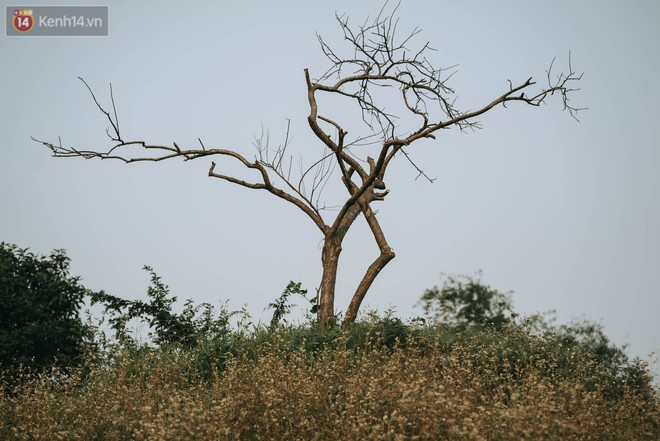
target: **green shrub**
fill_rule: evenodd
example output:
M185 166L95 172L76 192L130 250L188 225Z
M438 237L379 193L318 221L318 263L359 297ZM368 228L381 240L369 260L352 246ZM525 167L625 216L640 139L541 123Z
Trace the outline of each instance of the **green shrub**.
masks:
M71 367L80 363L85 352L91 349L91 330L81 321L79 312L85 296L89 291L80 284L80 278L69 276L69 259L63 250L55 250L48 257L36 255L15 245L2 242L0 246L0 318L0 365L6 376L16 376L19 370L38 371L52 368L56 362L60 367Z
M122 344L136 345L137 343L130 337L127 326L130 320L137 319L148 324L151 330L149 335L155 345L181 345L187 347L195 346L200 339L222 338L228 334L230 318L235 314L222 307L217 314L212 305L205 303L195 306L189 298L185 303L182 313L178 314L173 311L173 306L177 300L177 296L171 296L168 287L150 266L144 266L145 271L149 272L151 277L151 285L147 290L148 302L136 300L128 300L108 294L103 291L91 294L92 304L98 303L103 304L110 325L115 332L116 339Z
M476 279L469 276L448 276L440 289L436 286L424 292L421 299L424 311L430 319L463 326L493 326L498 328L509 322L516 316L513 312L509 295L500 292L482 283L479 278L481 273L477 273Z

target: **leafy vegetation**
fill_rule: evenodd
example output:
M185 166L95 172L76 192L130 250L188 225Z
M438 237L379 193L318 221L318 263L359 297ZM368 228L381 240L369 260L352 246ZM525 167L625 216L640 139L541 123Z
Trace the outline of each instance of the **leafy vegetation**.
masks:
M311 304L310 314L315 315L318 310L317 297L309 298L307 296L307 290L301 288L301 283L290 281L289 283L281 295L273 302L268 305L268 309L273 309L273 313L270 324L270 329L276 328L283 320L286 321L285 317L291 310L293 306L289 301L289 297L293 295L300 295Z
M37 256L12 244L1 242L0 250L0 366L4 375L15 376L20 370L38 372L51 367L56 359L61 367L71 367L80 363L90 341L90 329L81 322L79 312L85 296L89 291L80 284L80 278L68 276L70 260L63 250L55 250L48 256Z
M172 439L321 439L542 439L546 440L617 439L655 440L660 430L659 396L651 389L648 377L638 384L625 370L613 372L592 353L577 346L567 347L551 336L531 338L521 327L506 326L499 330L474 328L463 330L448 326L402 326L384 318L345 330L330 332L316 328L280 327L273 332L263 328L250 334L233 334L184 349L179 346L123 349L107 364L94 366L90 373L75 372L50 379L32 376L0 399L0 439ZM387 346L386 337L398 334L406 337L406 344Z
M16 383L4 380L0 402L0 439L15 440L48 439L76 440L281 439L495 440L518 439L568 440L657 440L660 433L660 396L643 361L628 361L623 350L611 344L599 326L585 322L556 327L540 316L520 319L512 311L511 301L473 278L451 277L441 289L428 290L423 297L427 317L404 321L389 312L385 314L370 313L351 326L327 329L312 322L294 325L285 321L291 296L308 294L298 283L290 282L277 300L269 305L275 312L268 326L252 324L244 314L185 301L182 313L173 312L176 299L153 269L144 267L152 275L147 302L125 300L102 292L89 294L91 299L105 306L105 317L115 335L106 338L100 328L94 330L100 353L86 357L82 365L64 370L52 366L46 375L25 371ZM142 343L129 335L130 320L141 320L149 326L151 339Z
M516 317L508 294L502 293L482 283L479 278L481 273L477 273L477 278L466 276L448 276L444 282L442 288L435 287L424 292L421 299L424 311L430 318L461 326L492 326L499 328Z
M228 332L229 321L232 314L223 309L216 317L213 306L205 302L194 307L192 299L186 300L182 313L178 314L172 311L172 307L177 300L177 296L170 296L168 287L150 266L144 266L145 271L149 272L151 277L151 284L146 291L150 302L135 300L127 300L108 294L103 291L89 294L93 304L100 303L104 305L109 324L115 331L115 337L120 344L134 346L138 344L130 335L127 325L131 320L136 319L147 323L152 331L148 335L156 345L177 344L187 347L194 345L202 338L210 339L217 338Z

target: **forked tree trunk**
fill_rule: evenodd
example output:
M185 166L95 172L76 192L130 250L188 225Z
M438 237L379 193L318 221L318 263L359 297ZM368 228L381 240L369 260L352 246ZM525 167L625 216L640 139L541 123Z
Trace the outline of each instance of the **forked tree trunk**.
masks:
M340 225L335 231L329 231L326 236L322 253L322 262L323 270L319 293L318 324L323 327L332 327L336 324L335 301L336 283L339 260L342 249L342 242L347 232L360 213L364 215L379 248L380 254L367 269L352 298L343 321L343 327L355 322L362 302L372 284L382 269L395 257L395 253L389 246L377 219L369 204L369 194L353 205Z

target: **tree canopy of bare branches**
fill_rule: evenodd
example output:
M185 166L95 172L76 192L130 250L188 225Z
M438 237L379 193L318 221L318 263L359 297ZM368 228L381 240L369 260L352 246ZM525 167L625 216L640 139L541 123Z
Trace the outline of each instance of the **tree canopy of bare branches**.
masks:
M342 51L318 36L321 49L330 67L316 79L304 68L309 107L308 126L326 150L316 161L296 172L287 151L290 141L288 126L284 142L272 153L267 136L262 135L255 143L257 154L251 160L234 150L208 147L198 138L198 146L180 147L175 141L171 145L155 145L143 141L123 139L111 85L110 90L111 109L103 108L88 83L81 79L99 110L111 125L105 130L112 146L104 150L87 150L64 146L60 139L57 143L35 140L48 147L54 157L76 157L118 160L128 164L139 162L156 162L177 158L186 161L211 157L208 175L249 189L264 190L295 206L317 226L324 238L321 258L323 270L317 293L319 323L325 327L336 324L335 293L339 259L346 234L359 216L363 215L380 252L368 267L353 294L344 316L344 324L354 323L364 298L377 276L395 256L385 237L371 204L385 199L389 191L385 185L387 168L395 158L406 158L421 176L432 181L405 151L422 138L435 139L441 129L456 128L462 130L480 128L478 117L499 106L515 103L538 107L557 95L566 111L575 119L581 109L572 105L569 98L576 89L573 85L583 77L573 71L569 53L568 72L555 74L553 59L542 86L531 78L517 85L508 80L503 91L476 110L462 111L457 108L454 91L448 84L456 68L437 68L428 60L434 49L427 43L415 46L420 30L415 29L400 39L395 9L387 15L384 9L374 18L354 27L347 16L335 16L344 37ZM322 110L319 99L323 94L348 99L348 106L357 106L368 133L350 139L343 123ZM402 130L397 123L401 116L389 113L377 97L380 87L397 91L404 113L414 121L413 129ZM346 192L345 200L330 219L319 198L326 184L336 175ZM235 160L256 173L253 181L244 180L223 172L220 158ZM355 146L369 146L356 152Z

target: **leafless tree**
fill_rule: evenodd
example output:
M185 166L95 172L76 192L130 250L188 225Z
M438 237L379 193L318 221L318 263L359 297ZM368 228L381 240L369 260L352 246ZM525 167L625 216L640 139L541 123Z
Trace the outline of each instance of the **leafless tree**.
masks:
M321 259L323 272L317 293L319 325L330 326L336 323L335 294L338 265L345 236L358 217L363 216L379 249L379 254L366 270L353 295L343 320L344 325L354 322L364 298L377 276L395 256L380 225L372 204L384 200L389 191L385 186L386 171L394 158L407 159L421 176L431 181L405 150L424 137L433 139L440 130L454 127L463 130L479 128L478 117L496 107L514 102L538 107L555 94L562 100L563 107L574 119L581 109L571 105L568 95L577 90L571 86L582 77L572 70L569 53L568 73L553 74L554 59L547 71L546 83L538 88L532 78L520 84L509 83L501 94L476 110L462 111L455 106L455 92L448 85L448 80L456 70L452 67L444 69L434 67L426 58L433 50L428 43L413 48L419 28L399 39L395 9L390 15L382 11L373 19L355 27L346 16L336 16L349 54L342 55L319 36L320 46L331 67L316 79L304 68L309 106L308 125L324 147L324 153L311 165L292 173L292 159L287 152L290 140L288 127L284 142L274 150L270 148L267 135L256 140L257 154L253 161L233 150L206 147L200 139L198 148L181 148L175 141L172 146L150 144L143 141L127 140L122 137L111 85L110 94L112 108L110 112L100 104L92 90L82 78L96 105L111 124L106 132L112 143L108 150L84 150L44 141L34 140L48 147L55 157L74 157L110 159L131 163L181 158L185 161L209 157L229 157L256 172L257 180L248 181L223 173L215 161L211 162L208 175L246 188L264 190L294 205L314 222L324 237ZM325 94L345 99L360 112L368 135L349 138L345 124L321 111L318 98ZM413 119L414 129L402 130L397 123L401 116L388 113L378 97L382 86L399 95L402 112ZM319 197L327 182L334 177L341 181L347 195L345 201L334 211L326 210Z

